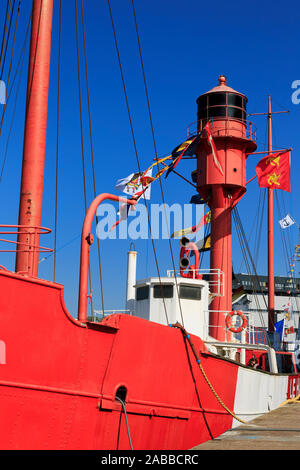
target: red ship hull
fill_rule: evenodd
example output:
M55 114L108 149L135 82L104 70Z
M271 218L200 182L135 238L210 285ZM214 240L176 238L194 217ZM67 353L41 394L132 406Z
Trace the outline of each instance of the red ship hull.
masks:
M5 293L0 299L0 340L5 346L5 363L0 365L0 416L1 422L0 449L130 449L125 419L120 403L115 400L116 391L121 385L127 388L126 405L133 449L187 449L221 434L232 425L232 417L224 410L208 387L201 373L190 348L179 330L125 315L115 315L107 318L103 324L90 323L83 325L71 317L63 302L63 286L36 279L28 279L10 272L0 271L0 290ZM215 385L222 384L222 398L228 407L233 407L235 394L238 365L203 353L201 355L203 367L210 372L210 378ZM198 337L192 339L198 352L206 350Z

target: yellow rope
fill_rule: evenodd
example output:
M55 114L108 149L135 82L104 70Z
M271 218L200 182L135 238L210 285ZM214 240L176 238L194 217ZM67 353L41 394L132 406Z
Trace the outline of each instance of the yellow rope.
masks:
M201 372L207 384L217 400L224 409L235 419L240 422L244 424L249 424L238 417L237 417L235 413L228 408L223 402L215 390L208 378L200 362L200 359L197 354L194 346L191 340L189 335L181 324L177 322L176 324L172 325L172 326L180 329L188 341L190 345L195 357Z
M244 424L249 424L241 419L225 405L217 393L214 389L205 372L201 364L199 362L199 367L202 374L209 387L217 400L226 411L235 419Z
M295 403L300 403L300 394L298 394L295 398L289 399L280 404L280 407L286 405L284 404Z

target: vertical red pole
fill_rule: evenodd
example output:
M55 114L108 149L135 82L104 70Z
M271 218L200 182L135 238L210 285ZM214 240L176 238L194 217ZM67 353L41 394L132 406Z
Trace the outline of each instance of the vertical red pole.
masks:
M213 270L221 270L224 274L224 280L225 284L224 295L215 297L210 306L210 335L220 341L225 341L225 322L226 312L232 310L232 255L231 213L231 201L226 194L226 189L219 184L212 188L211 215L211 241L210 268ZM218 290L217 287L212 288L212 293ZM217 274L214 274L213 277L216 282Z
M53 4L53 0L33 0L30 53L28 75L26 108L21 187L19 211L19 225L31 227L41 227L45 151L46 139L47 115L50 62ZM18 239L19 244L16 259L16 272L22 272L35 277L38 275L38 266L39 250L34 246L39 246L39 229L28 228L27 233L19 234Z
M274 331L275 301L274 268L274 227L273 204L273 189L268 189L268 331ZM268 102L268 149L269 155L272 151L272 123L271 102L271 98L269 95Z

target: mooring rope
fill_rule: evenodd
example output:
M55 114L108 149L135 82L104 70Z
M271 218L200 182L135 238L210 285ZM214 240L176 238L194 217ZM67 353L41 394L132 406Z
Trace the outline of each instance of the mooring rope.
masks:
M186 338L190 345L195 358L201 372L207 384L217 400L224 409L235 419L240 422L244 424L248 424L248 423L239 418L236 414L227 407L222 400L215 390L213 386L207 376L201 364L201 360L198 355L195 347L192 341L190 336L181 324L177 322L176 324L169 325L173 327L180 329L184 337Z

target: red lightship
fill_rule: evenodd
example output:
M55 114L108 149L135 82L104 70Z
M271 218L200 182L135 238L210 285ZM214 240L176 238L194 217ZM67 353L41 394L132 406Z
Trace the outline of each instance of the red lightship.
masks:
M188 449L218 436L241 422L246 422L277 407L285 400L299 394L300 380L293 353L275 350L274 345L251 342L247 330L247 313L237 312L244 322L239 326L233 325L232 286L231 213L246 191L246 157L257 149L254 127L246 121L246 97L227 86L225 77L220 76L218 86L198 98L198 114L195 134L199 139L196 151L197 163L196 178L198 191L211 210L211 265L206 274L200 271L197 247L186 238L181 241L180 275L171 274L163 278L135 279L136 252L129 252L127 301L133 301L132 315L121 313L105 316L100 323L87 318L89 256L93 241L91 226L99 204L106 199L134 205L136 201L109 194L98 195L87 210L82 230L78 314L77 320L72 317L65 307L62 285L38 278L38 255L47 249L40 246L40 235L47 231L41 224L53 0L33 0L33 7L19 219L19 224L7 230L18 232L15 273L0 266L0 336L1 344L0 379L0 449ZM167 303L171 326L167 324L162 312L163 300ZM250 367L248 361L254 353L258 359L260 368ZM277 358L285 356L288 369L279 370ZM178 303L187 319L184 328L180 321ZM195 264L191 268L188 257L195 250Z

